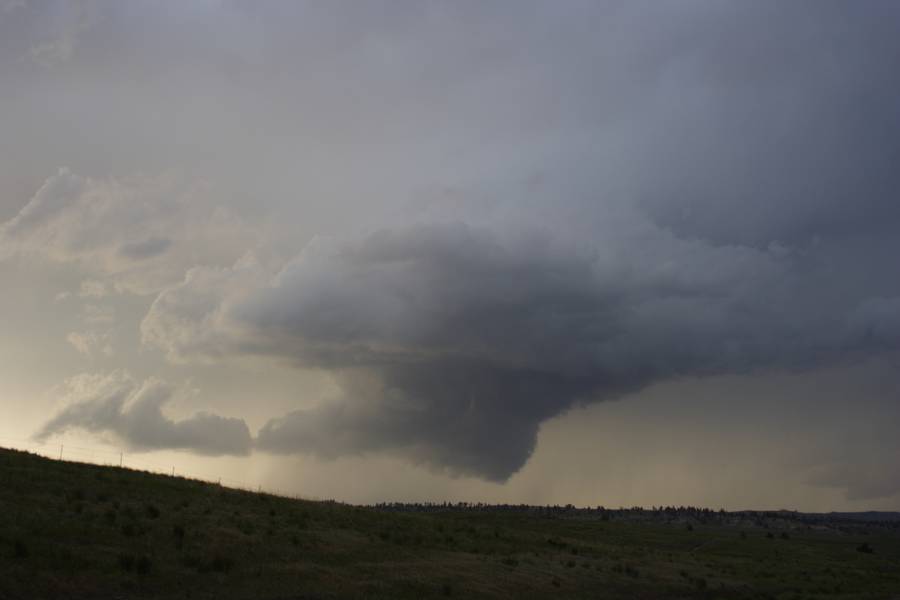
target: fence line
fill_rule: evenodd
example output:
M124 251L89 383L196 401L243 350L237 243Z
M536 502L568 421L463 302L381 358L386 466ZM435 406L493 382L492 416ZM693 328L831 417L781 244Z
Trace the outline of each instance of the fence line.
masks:
M140 459L135 460L132 455L122 450L112 450L79 446L62 443L47 443L29 439L6 436L0 436L0 448L4 448L30 452L54 460L115 467L144 471L167 476L187 478L238 490L274 495L293 499L312 500L320 500L319 498L309 497L262 485L253 485L234 479L222 477L212 478L177 469L175 465L161 467L159 463L153 464Z

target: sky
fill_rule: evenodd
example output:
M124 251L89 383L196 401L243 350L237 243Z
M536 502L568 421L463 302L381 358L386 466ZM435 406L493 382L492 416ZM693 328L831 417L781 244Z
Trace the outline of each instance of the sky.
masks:
M0 444L64 446L73 458L127 455L128 461L310 497L351 501L471 501L619 506L695 505L729 509L900 510L900 69L900 6L895 2L770 1L354 2L148 2L3 0L0 11Z

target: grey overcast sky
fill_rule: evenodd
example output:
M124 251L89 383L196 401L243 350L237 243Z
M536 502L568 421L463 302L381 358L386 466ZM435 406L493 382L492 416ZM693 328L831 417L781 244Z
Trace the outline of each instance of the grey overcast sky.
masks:
M149 2L1 0L0 19L0 442L125 450L133 459L310 496L354 501L443 500L621 505L692 504L725 508L900 509L900 5L896 2L767 1L355 2Z

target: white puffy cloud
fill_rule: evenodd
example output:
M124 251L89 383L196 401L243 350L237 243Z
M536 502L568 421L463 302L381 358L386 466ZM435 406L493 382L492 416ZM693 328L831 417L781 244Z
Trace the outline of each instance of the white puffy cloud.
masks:
M77 296L81 298L101 298L109 294L108 286L103 281L91 280L85 280L81 282Z
M100 355L107 356L112 356L113 352L111 331L100 332L94 331L86 331L82 332L71 332L67 334L66 339L78 352L90 358L94 358Z

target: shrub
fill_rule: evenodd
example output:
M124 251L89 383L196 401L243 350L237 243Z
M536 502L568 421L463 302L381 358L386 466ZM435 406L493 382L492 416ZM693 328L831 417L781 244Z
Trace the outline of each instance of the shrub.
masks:
M185 531L184 527L176 523L173 527L173 536L175 540L176 548L180 549L183 545L184 540L185 536Z
M231 571L234 565L234 561L229 557L220 555L216 555L213 559L210 565L213 571L222 573Z
M868 543L864 543L857 547L857 551L863 553L871 554L875 551L870 547Z
M118 558L118 563L121 569L127 572L134 570L135 564L135 559L133 555L127 554L120 554Z
M152 563L149 557L144 554L135 561L135 569L139 575L145 575L150 572L152 567Z
M160 515L160 511L156 506L152 504L148 504L145 509L145 512L148 518L153 519L157 519Z
M18 559L22 559L27 557L29 553L27 546L22 539L16 539L13 543L13 557Z

